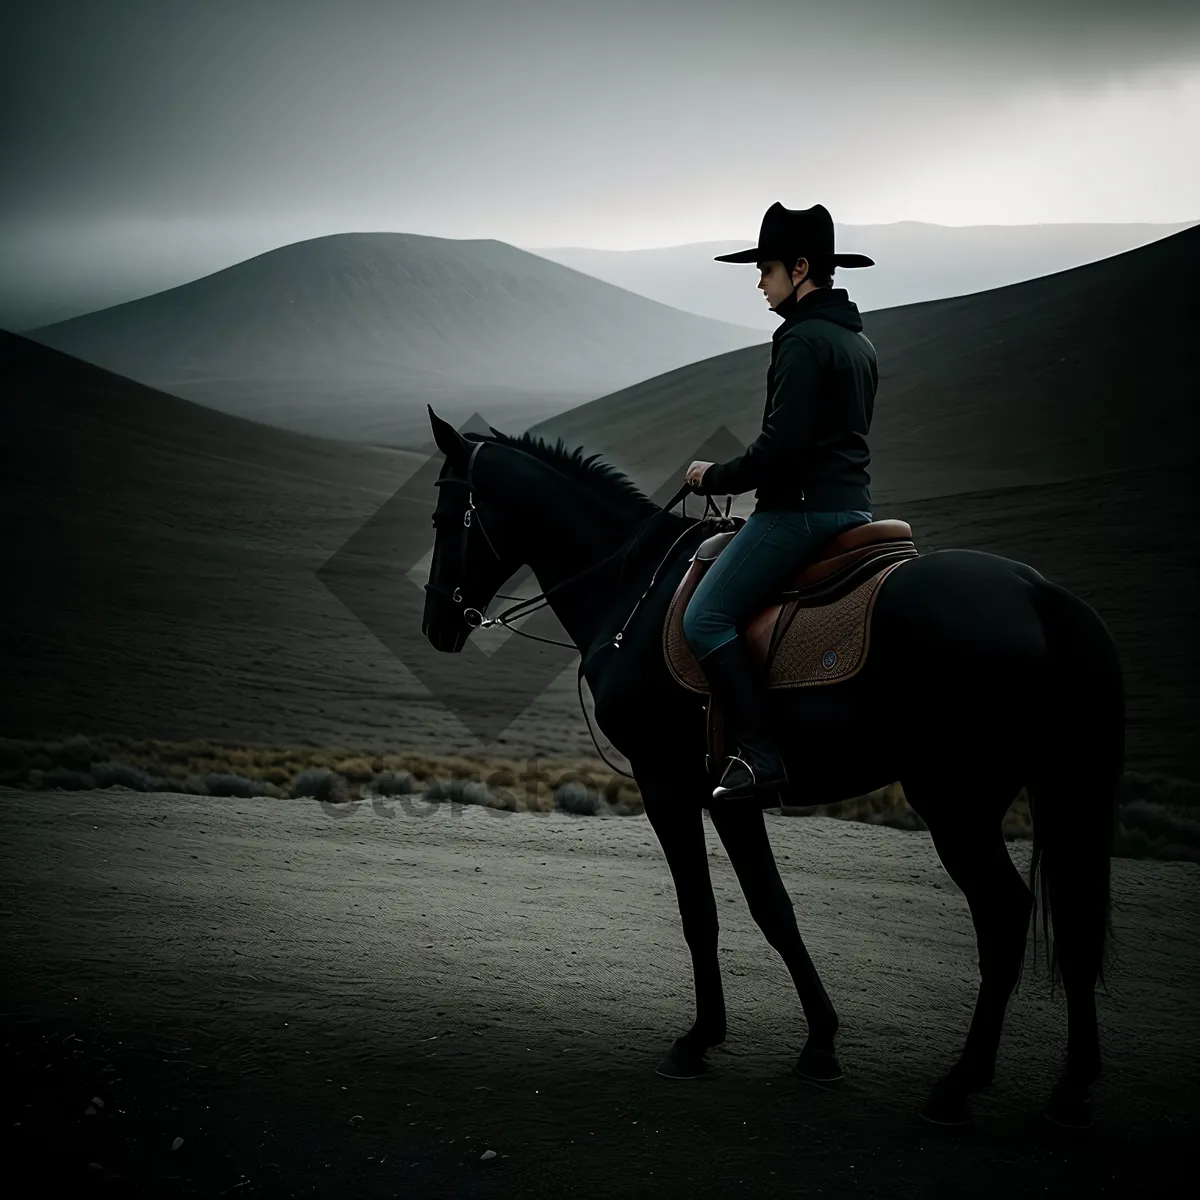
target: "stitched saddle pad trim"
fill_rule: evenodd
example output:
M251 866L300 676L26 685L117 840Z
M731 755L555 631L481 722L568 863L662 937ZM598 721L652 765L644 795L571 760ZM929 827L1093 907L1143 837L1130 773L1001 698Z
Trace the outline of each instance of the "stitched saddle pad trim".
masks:
M829 613L831 618L826 624L835 632L827 639L831 644L817 651L816 659L798 663L797 641L802 648L819 645L811 625L803 629L798 638L790 638L791 627L781 640L773 658L766 685L768 689L810 687L843 681L856 675L865 664L869 647L872 612L881 584L895 569L912 560L914 556L893 562L839 600L826 606L799 609L795 616L800 621L819 619L822 613ZM833 613L844 604L851 614L857 608L862 615L847 629L843 623L850 613ZM847 639L840 650L835 643L839 630ZM831 652L833 656L832 665L826 665Z

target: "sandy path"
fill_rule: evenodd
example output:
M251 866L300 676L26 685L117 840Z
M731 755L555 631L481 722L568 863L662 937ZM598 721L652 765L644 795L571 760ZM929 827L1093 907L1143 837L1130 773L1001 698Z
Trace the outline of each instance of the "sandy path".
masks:
M159 1195L408 1195L713 1194L960 1194L966 1173L1002 1192L1085 1187L1092 1194L1127 1185L1180 1154L1195 1135L1200 1026L1199 873L1193 864L1115 860L1115 922L1122 959L1099 1002L1106 1060L1092 1132L1064 1143L1035 1119L1065 1049L1065 1002L1049 999L1043 960L1012 1001L996 1086L976 1101L976 1130L949 1138L917 1122L915 1109L964 1036L975 994L975 944L967 910L924 835L825 819L766 818L804 933L841 1016L845 1085L833 1094L812 1089L788 1074L806 1030L788 975L753 923L715 831L705 822L720 912L729 1040L710 1056L718 1069L697 1083L672 1083L653 1074L658 1057L694 1016L690 968L667 864L645 818L595 819L389 802L390 816L364 803L335 819L313 801L221 800L180 795L29 793L0 788L5 1055L18 1068L5 1127L12 1154L67 1172L106 1155L89 1179L145 1186ZM94 1118L80 1115L101 1086L110 1101ZM1013 859L1024 872L1029 846L1014 843Z

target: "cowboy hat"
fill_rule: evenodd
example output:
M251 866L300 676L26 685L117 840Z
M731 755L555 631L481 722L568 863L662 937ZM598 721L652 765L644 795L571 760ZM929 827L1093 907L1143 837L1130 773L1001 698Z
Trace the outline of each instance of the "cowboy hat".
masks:
M803 257L815 265L834 267L868 267L874 265L874 260L862 254L839 254L834 251L834 227L831 215L824 206L817 204L808 209L790 210L777 201L764 213L757 246L732 253L715 257L715 261L746 263Z

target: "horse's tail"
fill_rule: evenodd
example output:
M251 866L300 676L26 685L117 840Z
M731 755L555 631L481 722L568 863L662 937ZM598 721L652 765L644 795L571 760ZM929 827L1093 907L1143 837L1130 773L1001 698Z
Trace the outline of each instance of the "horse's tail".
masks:
M1035 602L1047 641L1050 672L1043 698L1045 719L1039 764L1026 786L1034 831L1028 883L1033 895L1034 964L1037 957L1037 907L1040 899L1052 998L1056 981L1062 981L1061 959L1103 984L1112 932L1110 883L1111 857L1116 836L1118 789L1124 766L1125 720L1124 686L1116 645L1099 615L1083 600L1048 580L1037 583Z

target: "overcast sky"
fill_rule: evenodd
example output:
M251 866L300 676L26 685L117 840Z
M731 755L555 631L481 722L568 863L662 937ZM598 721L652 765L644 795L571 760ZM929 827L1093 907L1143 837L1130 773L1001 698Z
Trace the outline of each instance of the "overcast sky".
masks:
M144 0L38 0L8 9L0 52L5 119L2 212L5 238L134 223L160 239L164 230L221 227L263 231L272 244L344 229L391 229L453 238L492 237L529 247L563 245L628 248L754 236L766 206L827 204L840 224L916 219L951 224L1093 221L1183 221L1200 217L1200 4L1147 0L881 0L812 4L799 0L439 0L418 4Z

